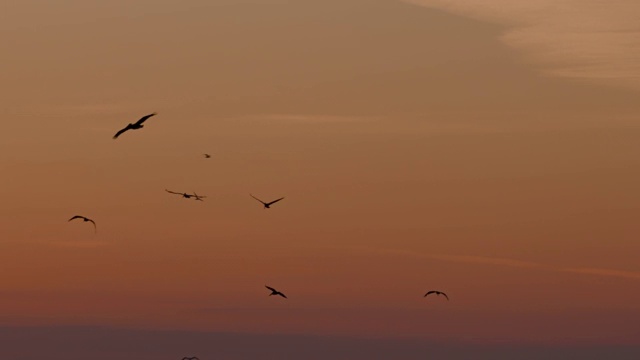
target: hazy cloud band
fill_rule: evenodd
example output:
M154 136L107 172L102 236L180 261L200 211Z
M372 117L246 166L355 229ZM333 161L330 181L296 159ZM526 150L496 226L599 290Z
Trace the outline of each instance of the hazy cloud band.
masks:
M506 44L523 52L529 59L542 66L543 73L555 76L589 79L614 84L640 88L640 2L633 0L491 0L484 1L469 0L403 0L410 3L436 8L477 19L506 25L507 29L502 39Z

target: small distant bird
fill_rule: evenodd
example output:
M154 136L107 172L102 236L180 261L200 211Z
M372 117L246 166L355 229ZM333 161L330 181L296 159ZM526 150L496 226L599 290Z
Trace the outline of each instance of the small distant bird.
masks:
M449 300L448 296L443 292L439 291L431 290L433 291L429 291L423 296L426 297L431 294L436 294L437 296L442 295L448 300Z
M209 154L205 154L207 153L203 154L205 158L211 158L211 155Z
M76 215L74 216L68 220L69 222L75 219L82 219L84 223L85 222L90 222L93 224L94 228L94 232L97 232L97 229L95 221L86 217L78 215Z
M206 196L202 196L198 195L194 192L194 194L182 193L178 192L174 192L167 189L164 190L167 192L173 194L181 195L182 197L187 199L194 198L194 200L204 201L202 199L206 198Z
M263 204L264 205L264 209L269 209L271 205L285 198L283 197L278 199L267 203L257 198L251 194L249 195L252 197Z
M183 359L181 360L199 360L199 358L195 357L183 357Z
M154 112L154 113L144 116L141 118L135 123L130 123L124 128L120 130L114 135L113 139L117 139L121 134L129 130L134 130L143 128L143 127L142 123L146 121L149 118L158 114Z
M278 291L271 287L265 285L266 288L272 291L272 293L268 295L270 296L277 295L281 296L286 299L287 297L282 293Z

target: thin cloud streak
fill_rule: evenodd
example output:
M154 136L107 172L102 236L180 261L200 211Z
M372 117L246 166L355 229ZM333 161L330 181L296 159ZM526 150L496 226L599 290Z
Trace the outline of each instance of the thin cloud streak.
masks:
M502 266L533 269L556 272L564 272L585 275L614 277L632 280L640 280L640 272L629 271L613 269L593 268L589 267L570 268L553 266L548 264L506 258L458 255L432 254L426 254L404 250L365 248L361 248L357 250L364 250L382 253L389 253L399 255L450 262Z
M298 122L301 123L342 123L365 122L370 122L380 119L373 117L351 116L329 115L294 114L266 114L264 115L250 115L232 119L235 120L266 121Z
M633 0L491 0L487 1L467 0L404 0L405 2L443 10L481 20L503 24L508 27L501 39L509 46L522 51L530 60L543 66L543 73L554 76L589 79L604 83L629 86L640 90L640 23L637 18L640 13L640 2Z

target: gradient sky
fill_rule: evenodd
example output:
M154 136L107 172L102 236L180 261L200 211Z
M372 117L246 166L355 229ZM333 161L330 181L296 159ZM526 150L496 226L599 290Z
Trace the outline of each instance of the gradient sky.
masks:
M27 359L170 359L193 354L239 359L271 358L246 349L270 343L271 349L302 358L367 359L417 359L436 349L446 359L564 358L568 356L640 357L640 243L636 238L640 228L640 125L640 33L638 1L523 1L389 0L25 0L3 3L0 18L0 122L0 356ZM111 139L116 130L155 110L144 129ZM167 189L208 195L205 202L188 201L163 192ZM66 222L75 213L91 217L99 224L96 236L89 224ZM287 198L266 212L248 193L264 199ZM421 297L429 288L447 291L452 301ZM265 283L287 293L289 300L269 298Z

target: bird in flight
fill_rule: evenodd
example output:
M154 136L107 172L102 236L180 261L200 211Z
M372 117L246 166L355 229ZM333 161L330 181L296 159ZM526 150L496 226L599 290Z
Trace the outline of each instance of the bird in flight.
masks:
M164 190L167 192L173 194L181 195L182 197L187 199L194 198L194 200L204 201L202 199L207 197L205 196L201 196L194 193L195 194L182 193L178 192L174 192L167 189Z
M94 232L97 232L97 229L95 221L86 217L78 215L76 215L74 216L68 220L69 222L75 219L82 219L84 223L85 222L90 222L93 224L94 228Z
M449 300L448 296L443 292L439 291L431 290L433 291L429 291L423 296L426 297L431 294L436 294L437 296L442 295L448 300Z
M252 197L263 204L265 209L271 208L270 207L271 205L285 198L283 197L278 199L267 203L257 198L251 194L249 195Z
M203 154L205 158L211 158L211 155L206 153L204 154Z
M194 356L195 357L183 357L183 359L181 360L199 360L199 358Z
M286 299L287 297L282 293L278 291L271 287L265 285L266 288L270 290L271 290L271 294L268 295L270 296L277 295L281 296Z
M151 117L156 115L158 113L152 113L141 118L135 123L130 123L124 128L120 130L114 135L113 139L117 139L121 134L129 130L134 130L143 128L144 125L142 125L147 119Z

